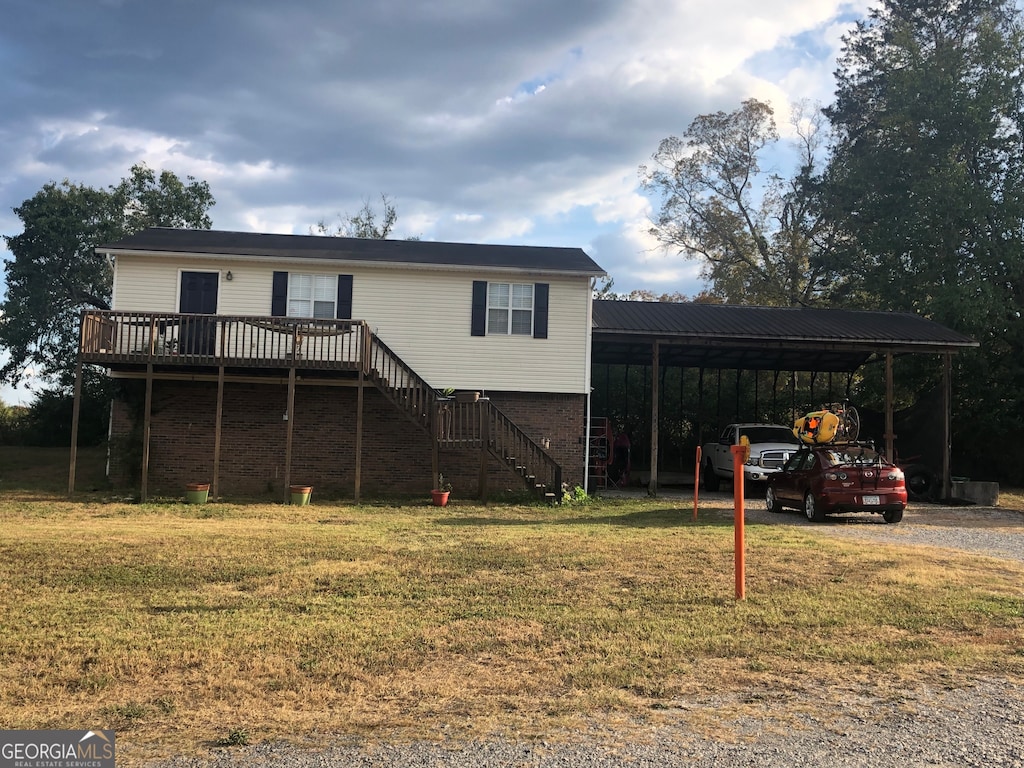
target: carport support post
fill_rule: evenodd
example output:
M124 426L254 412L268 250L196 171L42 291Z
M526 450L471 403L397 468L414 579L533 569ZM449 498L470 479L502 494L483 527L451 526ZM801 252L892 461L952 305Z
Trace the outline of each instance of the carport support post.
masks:
M894 403L893 354L889 351L885 357L885 432L884 437L886 458L895 462L894 431L894 417L893 413Z
M942 466L943 500L950 499L952 494L951 483L951 418L952 354L948 352L944 353L943 369L943 447Z
M659 433L659 393L660 343L656 340L653 345L652 356L652 385L651 394L652 398L651 447L650 452L651 464L648 494L656 497L658 488L658 455Z

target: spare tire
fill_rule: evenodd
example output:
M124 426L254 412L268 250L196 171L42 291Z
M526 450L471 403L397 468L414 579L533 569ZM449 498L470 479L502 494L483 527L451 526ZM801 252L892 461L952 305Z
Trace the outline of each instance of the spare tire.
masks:
M909 498L916 501L928 501L935 498L937 486L937 480L935 474L926 466L922 464L915 464L904 468L905 483Z

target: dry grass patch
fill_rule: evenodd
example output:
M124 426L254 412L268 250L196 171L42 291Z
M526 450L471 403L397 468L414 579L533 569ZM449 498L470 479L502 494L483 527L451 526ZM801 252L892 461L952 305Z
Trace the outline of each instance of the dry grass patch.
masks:
M977 558L838 541L801 527L748 525L748 601L733 601L731 518L727 510L706 510L696 525L687 511L654 500L606 502L576 508L502 507L206 505L70 502L43 497L1 502L0 603L5 629L0 635L0 720L9 728L115 727L126 753L173 744L177 751L244 733L246 740L379 733L436 734L441 729L538 733L596 715L655 718L690 697L753 689L776 692L870 678L874 684L1024 673L1024 625L1020 589L1024 567Z
M998 506L1004 509L1024 512L1024 489L1016 488L1001 488L999 493Z

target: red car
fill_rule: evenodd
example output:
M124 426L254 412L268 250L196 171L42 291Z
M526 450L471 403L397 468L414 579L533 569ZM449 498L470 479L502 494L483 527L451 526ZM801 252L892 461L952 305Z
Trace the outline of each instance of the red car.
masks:
M901 522L908 498L903 471L865 444L851 443L809 446L792 455L781 470L769 477L765 504L770 512L780 512L787 507L802 510L809 521L822 522L826 514L834 512L870 512L882 514L886 523Z

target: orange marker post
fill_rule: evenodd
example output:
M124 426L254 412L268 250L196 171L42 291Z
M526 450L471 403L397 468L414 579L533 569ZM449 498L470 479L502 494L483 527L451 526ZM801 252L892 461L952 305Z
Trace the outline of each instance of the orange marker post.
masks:
M698 445L696 449L695 475L694 488L693 513L693 522L697 522L698 516L698 490L700 479L700 471L702 459L702 448Z
M734 479L734 486L735 582L736 600L745 600L745 543L744 520L744 483L743 466L749 453L749 444L745 445L735 445L731 447L733 459Z

